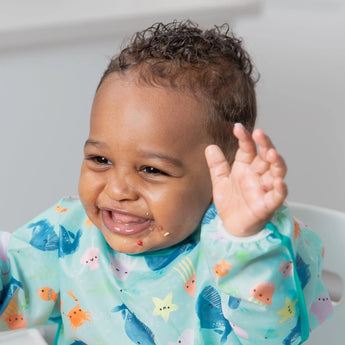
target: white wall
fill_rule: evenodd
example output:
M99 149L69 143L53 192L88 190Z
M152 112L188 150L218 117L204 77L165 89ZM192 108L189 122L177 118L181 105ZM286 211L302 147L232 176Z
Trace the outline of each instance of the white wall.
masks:
M286 159L289 169L287 178L290 192L288 199L337 209L345 212L345 138L344 134L345 124L345 0L269 0L260 16L242 19L237 22L236 30L243 36L261 74L261 79L258 85L259 119L258 125L267 130Z
M271 0L266 2L262 10L258 7L249 17L240 11L236 17L235 31L243 36L261 74L258 90L260 125L270 133L289 164L288 182L290 189L290 199L322 205L345 211L345 185L343 181L345 170L345 144L342 133L345 126L344 114L345 79L344 20L345 10L343 1L327 0L301 1L291 1L290 9L285 6L286 1ZM103 30L95 31L88 40L84 37L77 42L75 37L69 40L59 37L51 43L46 36L39 46L36 41L26 45L14 31L0 37L7 38L7 43L0 46L0 150L1 154L0 185L0 229L12 230L25 222L63 196L77 193L77 186L83 143L87 136L89 112L95 88L110 56L118 50L122 40L129 32L120 29L112 36ZM220 23L234 16L232 11L209 12L209 16L199 15L203 24ZM138 16L132 27L142 27ZM150 18L146 16L142 22L146 24ZM16 45L15 36L22 44Z

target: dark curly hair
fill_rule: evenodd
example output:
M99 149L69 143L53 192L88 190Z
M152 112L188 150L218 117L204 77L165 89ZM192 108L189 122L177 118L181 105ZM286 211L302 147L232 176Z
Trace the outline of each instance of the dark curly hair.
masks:
M125 48L117 55L112 58L100 81L98 88L107 76L114 72L124 75L130 71L137 73L138 80L147 84L164 86L189 93L207 106L208 114L205 125L208 132L218 145L224 150L231 163L237 147L237 142L232 133L234 123L239 122L252 132L256 118L256 105L254 67L248 54L242 46L242 41L233 34L227 24L207 30L200 29L198 25L188 20L181 22L174 21L168 24L157 23L143 31L136 33Z

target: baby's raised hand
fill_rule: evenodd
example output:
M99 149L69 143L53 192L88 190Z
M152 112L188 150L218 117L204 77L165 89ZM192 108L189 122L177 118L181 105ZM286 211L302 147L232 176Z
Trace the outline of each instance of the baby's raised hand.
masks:
M255 130L251 136L241 124L235 124L233 133L239 139L239 147L231 168L220 148L214 144L207 147L205 153L212 180L214 202L218 213L222 220L224 225L228 232L235 236L250 236L261 230L270 219L275 211L281 206L287 195L287 187L284 180L287 170L284 160L277 152L268 136L260 129Z

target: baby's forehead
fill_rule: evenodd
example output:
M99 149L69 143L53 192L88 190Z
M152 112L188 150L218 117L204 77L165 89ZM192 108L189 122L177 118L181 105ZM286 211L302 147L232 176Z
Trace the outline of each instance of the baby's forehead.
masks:
M209 140L205 124L206 111L204 104L187 92L160 85L137 84L136 79L126 78L115 74L107 77L96 93L91 115L90 133L94 140L100 141L100 138L108 142L113 142L117 139L126 142L130 141L139 145L151 143L157 146L161 145L179 147L184 150L192 145L198 145Z

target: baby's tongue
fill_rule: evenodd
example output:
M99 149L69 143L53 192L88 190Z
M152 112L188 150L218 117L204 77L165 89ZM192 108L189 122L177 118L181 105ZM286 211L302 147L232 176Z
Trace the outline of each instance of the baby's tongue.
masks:
M125 224L137 223L141 223L145 221L145 219L143 218L132 215L125 214L114 212L112 212L112 218L114 222L124 223Z

